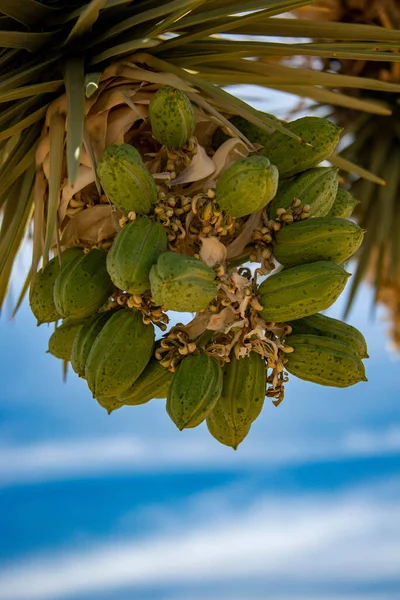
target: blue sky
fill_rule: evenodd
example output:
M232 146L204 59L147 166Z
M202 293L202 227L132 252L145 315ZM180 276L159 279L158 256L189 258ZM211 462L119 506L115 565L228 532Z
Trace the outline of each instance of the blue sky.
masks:
M369 320L372 292L364 286L349 320L366 334L371 358L366 362L369 381L344 390L316 386L291 378L283 404L278 409L267 401L262 414L237 452L216 444L204 426L180 433L168 419L161 399L140 407L125 407L109 416L92 398L83 381L70 372L67 383L62 383L60 362L45 353L51 329L46 326L37 328L26 304L12 323L3 314L0 323L0 372L2 387L0 402L0 528L3 536L0 551L0 600L96 599L214 600L260 600L271 596L280 600L389 600L400 596L400 405L400 361L389 349L384 312L379 309L374 324ZM345 299L328 311L333 316L340 316Z

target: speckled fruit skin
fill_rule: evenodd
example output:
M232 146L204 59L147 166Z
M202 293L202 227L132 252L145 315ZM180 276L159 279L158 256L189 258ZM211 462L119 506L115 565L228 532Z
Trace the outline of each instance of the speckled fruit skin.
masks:
M87 319L72 319L68 318L63 320L62 324L54 331L49 340L48 348L47 352L58 358L66 361L70 360L73 344L75 339L82 327L85 323Z
M149 118L153 135L160 143L172 148L177 149L186 144L195 131L195 117L192 105L189 99L185 93L179 90L166 86L157 91L153 96L149 106Z
M338 340L315 335L298 334L290 337L290 346L295 350L286 356L287 360L285 367L288 372L304 380L322 385L343 388L351 386L361 381L367 381L364 366L357 352L350 346Z
M118 396L118 400L125 405L139 405L144 404L155 398L166 398L171 381L173 377L173 373L161 365L157 359L152 358L144 370L131 387Z
M356 252L362 243L364 232L358 225L345 219L326 217L320 217L297 222L284 227L276 233L274 249L274 257L283 265L287 267L318 261L332 261L338 264L346 260Z
M83 249L78 247L72 247L62 252L60 257L55 257L47 263L45 267L37 272L31 286L29 299L31 311L37 319L37 324L47 323L56 321L62 317L57 311L54 302L53 292L56 279L61 269L60 260L63 267L73 258L79 255L83 254Z
M333 167L317 167L304 172L296 176L289 180L281 182L278 188L277 194L269 206L269 217L275 219L279 208L289 209L294 199L299 199L303 205L310 205L310 210L308 213L309 217L323 217L327 215L331 208L335 200L338 187L338 179L337 175L338 169Z
M258 288L260 302L263 307L261 315L266 322L285 322L302 318L326 309L333 304L342 292L350 275L341 266L329 261L319 261L312 263L289 268L268 277Z
M88 386L94 397L105 396L117 396L130 387L146 367L151 358L154 344L154 328L152 324L147 325L143 324L141 313L134 309L123 309L116 312L103 327L92 346L86 362L85 371Z
M117 235L107 255L107 269L114 284L120 289L133 294L141 294L150 289L149 273L152 265L156 263L160 254L168 250L168 241L165 229L159 221L153 221L145 217L139 217L134 221L127 223Z
M189 356L183 359L175 372L168 391L166 407L167 412L171 419L180 430L196 427L205 420L207 416L214 407L222 391L222 370L217 360L205 354Z
M204 309L217 294L217 288L214 271L200 260L188 255L168 252L160 255L156 265L151 268L150 277L151 291L156 303L170 310L194 312Z
M85 369L86 361L95 340L105 324L114 313L113 311L104 311L86 319L84 324L76 336L73 344L70 359L73 370L81 377L85 377Z
M106 410L109 415L115 410L116 410L124 405L116 398L118 397L110 396L100 396L96 398L96 400L100 406Z
M253 156L239 160L234 163L219 176L216 185L216 193L215 200L221 209L229 215L233 217L240 217L252 214L265 207L274 197L277 191L279 176L277 168L271 164L267 157L259 156Z
M126 215L133 211L140 215L148 214L157 200L157 188L154 179L145 166L138 151L134 147L126 144L108 146L97 166L97 174L104 191L110 201Z
M261 412L265 397L267 371L264 360L256 353L252 352L246 357L238 359L232 354L231 361L223 367L223 386L221 395L215 407L207 418L207 426L212 436L222 443L236 449L238 445L248 434L251 425L257 418Z
M337 192L335 200L327 216L340 218L347 219L351 216L355 208L358 203L349 192L343 189L339 188Z
M277 131L270 135L266 134L260 154L267 157L278 169L281 178L286 178L316 166L332 154L339 140L341 129L326 119L315 117L304 117L291 122L284 126L307 143L300 143L295 139Z
M103 250L93 249L86 254L83 253L69 261L61 270L55 281L54 290L54 302L58 313L65 317L85 317L93 315L108 299L114 288L106 267L106 254Z
M289 323L292 328L294 334L309 334L327 337L337 340L350 346L358 353L361 359L368 358L368 352L366 340L360 331L354 327L344 322L318 313ZM290 346L290 336L287 336L287 342Z

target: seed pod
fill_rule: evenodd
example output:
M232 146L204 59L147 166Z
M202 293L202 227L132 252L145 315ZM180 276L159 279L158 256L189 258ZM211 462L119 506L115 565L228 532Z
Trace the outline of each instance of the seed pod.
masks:
M153 96L149 106L149 118L153 135L160 143L172 148L177 149L186 144L195 131L195 117L192 105L186 94L180 90L165 86L157 91Z
M73 258L83 253L82 248L72 247L61 253L60 257L57 256L48 262L45 267L37 272L31 286L29 301L32 312L38 321L38 325L45 323L53 322L61 319L61 315L57 311L54 302L53 292L56 279L60 271L60 261L63 267Z
M183 312L187 311L192 312L204 309L217 294L217 288L214 271L200 260L188 255L167 252L160 255L156 265L151 268L150 277L151 293L157 303L167 309Z
M152 324L147 325L143 324L141 314L134 309L123 309L116 312L103 327L92 346L86 362L85 371L88 386L94 397L105 396L117 396L129 388L144 370L151 358L154 344L154 328Z
M334 202L327 216L340 218L347 219L351 216L355 207L358 203L349 192L343 189L339 188Z
M232 217L240 217L254 213L266 206L275 196L277 190L279 174L276 168L266 157L258 156L247 157L234 163L219 176L216 186L216 194L215 201L218 203L219 207Z
M58 313L65 317L85 317L93 315L108 299L114 288L106 267L106 254L103 250L93 249L86 254L82 253L74 258L64 265L56 279L54 287L54 302Z
M260 302L263 307L261 315L266 322L286 322L305 317L326 309L333 304L342 292L350 275L340 266L328 261L316 262L289 268L268 277L258 288Z
M236 449L239 443L246 437L251 425L260 414L264 403L267 371L264 360L256 352L251 352L247 357L238 359L232 354L231 361L223 367L223 386L221 395L214 409L207 418L207 423L210 433L220 442Z
M152 265L156 263L160 254L167 251L168 243L166 231L159 221L152 221L146 217L140 217L125 225L117 235L107 255L107 269L114 284L120 289L133 294L141 294L150 289L149 273Z
M64 319L61 325L55 329L49 340L48 350L47 352L58 358L66 361L70 361L73 344L76 337L83 326L86 322L86 319Z
M366 341L364 337L360 331L354 327L344 322L322 314L318 313L289 323L292 328L294 334L309 334L328 337L340 341L349 345L359 354L360 358L368 358L368 351ZM287 341L290 346L291 336L288 336Z
M277 210L281 208L288 209L290 208L294 200L299 199L305 205L309 205L310 209L308 213L309 217L325 217L330 210L335 200L338 186L337 168L331 167L318 167L304 172L289 180L281 182L276 195L269 207L269 217L275 219L277 215Z
M259 153L267 157L278 169L281 178L287 178L316 166L331 155L337 145L342 129L338 127L326 119L317 117L303 117L285 125L285 127L302 139L305 143L301 143L294 139L277 131L269 135L265 135L262 148Z
M338 264L346 260L356 252L362 243L364 232L358 225L345 219L325 217L320 217L297 222L283 228L276 233L273 255L284 267L289 267L317 261L332 261Z
M97 174L105 193L111 202L127 216L132 210L139 215L148 214L157 200L157 188L152 176L145 166L138 151L134 147L126 144L108 146L97 166Z
M115 410L116 410L122 406L122 405L116 397L112 396L100 396L96 398L96 400L99 405L105 409L109 415Z
M132 386L118 396L118 400L124 405L140 405L146 403L154 398L166 398L171 381L173 377L173 373L161 365L157 359L152 358L144 370Z
M189 356L183 359L174 374L168 391L166 409L169 416L180 430L196 427L205 420L207 416L214 407L222 391L222 370L217 360L205 354Z
M322 385L342 388L351 386L361 381L367 381L364 366L357 352L349 345L331 338L314 335L298 334L290 337L290 344L294 351L288 355L285 367L288 372L304 380Z
M93 344L105 324L114 313L115 312L109 310L95 315L86 319L84 324L79 331L74 340L71 352L71 365L74 371L81 377L85 377L85 367L87 359Z

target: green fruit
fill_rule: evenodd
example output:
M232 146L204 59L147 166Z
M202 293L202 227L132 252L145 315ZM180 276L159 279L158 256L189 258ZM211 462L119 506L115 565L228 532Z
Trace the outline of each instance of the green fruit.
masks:
M234 163L219 176L216 186L216 193L215 200L221 209L229 215L233 217L240 217L254 213L263 208L274 198L277 190L279 176L278 171L275 166L271 164L267 157L260 156L254 156L242 159Z
M345 219L326 217L320 217L297 222L284 227L276 233L273 255L285 268L317 261L332 261L338 264L346 260L356 252L362 243L364 232L358 225Z
M82 253L74 258L64 265L56 279L54 287L54 302L58 313L65 317L85 317L93 315L108 299L114 288L106 267L106 254L103 250L93 249L86 254Z
M276 219L278 209L283 208L287 210L291 207L292 203L295 199L299 199L303 205L310 205L310 210L307 214L311 217L323 217L327 215L334 203L337 192L338 185L337 168L331 167L318 167L304 172L289 180L281 182L276 195L269 207L269 212L270 218Z
M156 265L151 268L150 275L151 292L157 304L171 310L182 312L195 312L206 308L217 294L217 288L214 271L200 260L188 255L167 252L160 255Z
M187 95L180 90L165 86L157 91L153 96L149 106L149 118L153 135L160 143L172 148L178 149L188 142L195 129L195 117L192 105Z
M188 356L182 360L174 374L168 391L166 409L169 416L180 430L196 427L205 420L207 416L214 407L222 391L222 370L217 360L205 354Z
M173 377L173 373L161 365L157 359L152 358L144 370L132 386L118 396L118 400L125 405L138 405L146 403L154 398L166 398L171 381Z
M246 437L251 425L257 418L261 412L265 397L267 371L264 360L256 352L251 352L247 357L238 359L231 354L231 361L223 367L223 386L221 395L214 409L207 418L207 423L210 433L220 442L236 449L239 443Z
M111 202L126 215L133 211L140 215L148 214L157 200L157 188L154 179L145 166L138 151L134 147L127 144L109 146L104 153L97 166L97 174L105 193Z
M359 354L360 358L368 358L368 351L366 341L364 337L360 331L354 327L342 321L318 313L289 323L292 326L293 334L310 334L328 337L345 343L352 347ZM287 339L290 346L290 336Z
M333 217L337 217L347 219L351 216L355 207L358 203L349 192L343 189L339 188L334 202L327 216Z
M125 225L117 235L107 255L107 268L113 282L118 288L133 294L141 294L150 289L149 273L152 265L156 263L159 255L168 250L168 240L166 232L160 222L151 220L146 217L139 217Z
M74 371L81 377L85 377L85 366L90 351L95 340L105 324L114 313L113 311L106 311L97 314L85 320L85 323L76 336L72 347L71 356L71 365Z
M277 131L271 134L266 134L263 143L263 148L258 152L267 157L278 169L281 178L286 178L316 166L332 154L339 140L341 129L326 119L315 117L303 117L285 125L285 127L302 139L304 143L300 143L295 139Z
M340 266L328 261L319 261L313 263L292 267L270 276L259 286L258 291L263 309L260 314L266 322L285 322L305 317L326 309L333 304L342 292L350 275Z
M60 326L55 329L49 340L48 350L47 352L58 358L66 361L70 360L73 345L76 337L83 326L86 322L86 319L65 319Z
M83 252L82 248L72 247L61 253L60 257L57 256L48 262L45 267L37 272L33 280L31 287L29 301L32 312L38 321L37 325L56 321L62 317L57 311L54 302L53 292L56 279L60 271L60 261L63 267L70 260Z
M364 366L357 352L349 345L341 341L316 335L299 334L290 336L290 345L293 349L292 353L286 355L287 360L285 367L288 372L304 380L322 385L342 388L350 386L362 381L367 381Z
M88 386L94 397L103 396L117 396L129 388L144 370L151 357L154 344L154 328L151 324L147 325L143 324L141 313L133 309L123 309L116 312L106 323L94 341L86 362L85 371Z
M105 409L109 415L115 410L121 407L122 405L116 397L112 396L98 396L100 397L95 398L99 405Z
M220 402L217 402L217 404L208 416L206 421L209 432L219 442L236 450L238 446L245 438L249 432L252 424L244 425L240 427L233 427L231 419L224 409Z

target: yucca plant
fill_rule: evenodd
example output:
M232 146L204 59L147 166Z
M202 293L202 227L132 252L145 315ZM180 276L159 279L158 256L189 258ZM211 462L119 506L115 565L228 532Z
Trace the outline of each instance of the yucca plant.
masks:
M352 193L360 201L355 214L360 224L367 229L364 244L358 255L357 267L352 286L347 309L349 311L355 298L360 282L364 279L375 285L375 302L381 301L388 307L391 317L391 335L395 348L400 349L400 179L398 166L400 158L400 118L399 95L388 91L376 93L360 89L352 92L354 99L364 100L373 98L391 111L390 117L357 114L350 110L335 108L330 116L349 132L348 142L339 156L350 160L380 176L388 184L384 186L367 180L350 178L348 182ZM383 28L400 28L400 3L396 0L325 0L311 7L302 7L297 13L307 19L321 20L322 28L329 22L334 27L338 20L350 27L360 24L377 25ZM321 63L323 70L347 76L371 77L378 81L400 83L399 65L389 62L381 64L367 60L361 61L343 60L339 57L333 60L329 59Z
M266 116L261 119L257 111L227 93L222 86L233 84L256 84L377 114L387 114L388 110L375 102L330 90L348 86L397 93L400 86L384 81L294 69L277 64L278 57L299 55L394 62L399 61L400 32L376 27L319 24L319 35L325 39L320 43L281 43L282 39L311 36L316 24L276 16L311 3L304 0L242 1L177 0L162 3L150 0L99 0L70 2L22 0L18 3L2 0L0 6L0 204L2 215L0 238L0 307L4 302L15 258L32 218L34 223L32 264L19 304L42 257L47 261L49 253L82 205L79 194L86 181L93 180L94 166L105 141L127 139L145 116L150 96L160 85L170 84L195 96L204 121L224 123L222 114L240 114L264 129L285 131L284 125ZM236 38L231 34L240 34L246 38Z

